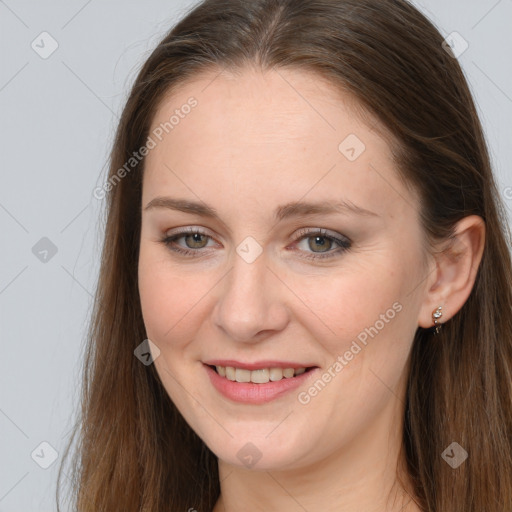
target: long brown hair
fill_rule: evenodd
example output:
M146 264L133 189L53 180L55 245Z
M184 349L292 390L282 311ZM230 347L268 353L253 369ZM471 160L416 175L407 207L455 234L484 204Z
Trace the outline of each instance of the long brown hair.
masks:
M464 75L455 57L449 53L438 30L419 11L403 0L205 0L193 8L162 40L141 68L122 113L111 155L109 179L114 177L136 150L146 145L153 116L164 95L199 73L217 69L243 70L245 65L313 71L354 96L366 110L380 120L394 140L392 149L400 177L419 192L422 224L428 242L451 237L455 223L469 214L481 215L486 224L485 248L473 289L462 309L445 324L437 340L429 329L417 329L411 352L402 449L419 507L428 512L511 512L512 504L512 288L511 242L504 208L494 180L482 128ZM161 384L153 364L145 367L134 355L134 349L146 338L137 286L137 275L141 214L141 190L144 162L143 158L122 178L106 190L106 219L101 264L84 365L81 410L72 438L79 434L70 474L75 509L80 512L212 510L220 492L217 458L181 417ZM455 441L465 449L469 457L455 470L443 460L442 452Z

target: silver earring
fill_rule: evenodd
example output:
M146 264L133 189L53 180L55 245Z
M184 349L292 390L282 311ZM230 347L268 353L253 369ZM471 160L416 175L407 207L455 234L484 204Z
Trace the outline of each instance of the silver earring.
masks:
M442 317L442 306L440 306L435 310L433 311L432 316L435 328L434 334L437 335L440 333L441 329L441 325L438 320Z

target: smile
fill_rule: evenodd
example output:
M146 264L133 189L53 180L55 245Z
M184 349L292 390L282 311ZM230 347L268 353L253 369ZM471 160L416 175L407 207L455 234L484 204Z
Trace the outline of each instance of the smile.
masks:
M216 369L217 374L231 381L235 381L241 383L246 383L251 382L257 384L264 384L271 381L274 382L300 375L306 372L306 368L281 368L277 367L252 370L227 366L228 367L218 366L211 366Z
M253 405L266 403L285 395L313 378L321 368L314 366L310 367L284 368L270 366L266 368L258 368L250 370L246 368L238 368L231 366L222 366L203 363L210 381L216 391L231 401Z

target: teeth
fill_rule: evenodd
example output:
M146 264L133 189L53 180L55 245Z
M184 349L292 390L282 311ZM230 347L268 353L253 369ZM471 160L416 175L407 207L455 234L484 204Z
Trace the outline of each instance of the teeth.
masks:
M231 367L226 367L225 369L226 377L228 380L235 381L235 368Z
M287 369L283 369L283 377L288 378L290 378L294 376L294 369L292 368L285 368Z
M249 370L243 369L237 369L239 368L235 369L235 380L238 382L250 382L251 380L251 373Z
M250 382L260 384L268 383L270 381L278 381L284 378L291 378L305 373L306 369L305 367L295 369L293 368L265 368L251 371L246 369L228 367L216 366L217 373L221 376L226 378L229 380L244 383Z
M282 379L283 377L283 372L282 368L271 368L269 373L270 373L269 377L271 381L278 381Z
M259 369L261 370L248 371L247 369L247 373L250 374L250 381L254 383L265 383L269 382L270 370L268 369ZM237 372L239 371L238 369Z

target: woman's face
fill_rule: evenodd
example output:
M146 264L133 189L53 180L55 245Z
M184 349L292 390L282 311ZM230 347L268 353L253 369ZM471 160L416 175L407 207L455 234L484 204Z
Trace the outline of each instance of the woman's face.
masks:
M398 437L408 357L426 292L428 274L418 214L419 200L399 181L387 143L349 109L349 99L315 76L304 72L285 70L264 73L247 69L241 76L208 74L182 87L164 100L153 120L143 183L139 275L141 305L148 337L157 348L154 363L163 385L185 419L219 458L234 465L267 469L303 468L337 452L357 460L358 453L373 447L373 456L386 455L392 436ZM209 364L231 368L214 374ZM299 369L293 378L283 367Z

